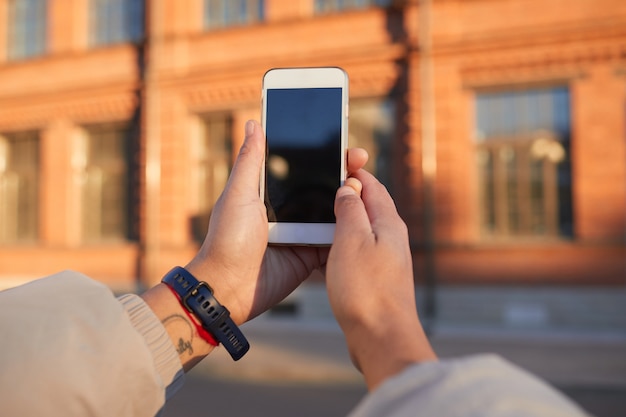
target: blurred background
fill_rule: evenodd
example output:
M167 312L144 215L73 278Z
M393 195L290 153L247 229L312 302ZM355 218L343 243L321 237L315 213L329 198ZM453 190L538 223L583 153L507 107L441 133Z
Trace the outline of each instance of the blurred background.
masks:
M171 266L188 262L202 241L213 204L223 188L242 140L245 120L260 118L261 76L272 67L341 66L350 76L350 146L364 147L371 153L368 168L389 188L410 231L420 315L441 354L450 356L493 350L547 378L598 415L626 415L626 1L615 0L0 0L0 288L8 288L66 268L76 269L109 285L115 292L139 291L156 283ZM258 402L238 402L255 410L274 403L273 415L291 411L344 415L366 391L352 369L326 300L322 276L313 276L301 289L247 329L259 347L233 369L213 357L194 373L180 398L195 392L196 411L173 404L168 415L204 415L202 397L225 385L211 382L229 376L237 390L247 389ZM286 396L295 404L293 409L283 404Z

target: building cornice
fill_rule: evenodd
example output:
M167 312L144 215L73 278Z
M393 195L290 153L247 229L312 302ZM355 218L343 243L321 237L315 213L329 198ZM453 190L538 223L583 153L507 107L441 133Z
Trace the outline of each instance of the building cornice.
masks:
M461 76L466 87L470 88L498 84L544 82L565 82L587 76L590 66L599 63L608 64L614 66L616 71L626 66L626 35L622 38L604 39L594 39L577 42L565 42L560 44L529 46L522 49L510 48L494 51L467 54L458 59Z
M41 128L47 125L53 120L68 119L78 124L87 124L127 120L132 117L138 106L138 98L136 94L124 92L102 96L74 98L69 100L65 97L57 96L46 101L33 101L22 106L16 106L0 104L4 108L0 115L0 130L18 130L26 128Z

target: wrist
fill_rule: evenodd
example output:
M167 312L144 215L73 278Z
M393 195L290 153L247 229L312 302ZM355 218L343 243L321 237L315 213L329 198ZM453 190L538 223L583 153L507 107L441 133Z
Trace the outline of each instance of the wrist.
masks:
M207 282L199 280L189 271L181 267L175 267L163 277L162 282L172 289L173 293L178 297L180 303L200 324L202 329L206 330L212 337L204 337L211 344L217 344L216 341L222 344L235 362L242 358L250 348L249 343L239 328L230 316L230 311L215 298L213 289Z
M186 311L177 298L165 284L161 283L142 294L141 296L146 304L151 308L163 325L169 336L171 341L177 352L184 369L188 371L210 353L215 347L201 337L197 330L196 324L192 320L186 313Z
M355 365L362 373L369 390L373 390L387 379L401 372L409 366L418 363L437 360L437 356L433 350L416 316L415 320L405 320L395 321L392 326L387 322L381 322L374 325L354 325L351 329L345 330L348 349Z
M199 320L194 317L191 313L186 307L174 288L166 284L167 287L174 295L179 301L179 302L184 308L181 309L186 316L188 320L194 327L197 334L205 341L210 345L215 347L219 344L216 340L214 336L207 331Z
M183 267L199 280L207 282L214 291L214 295L220 302L224 306L230 311L230 315L233 321L238 325L244 324L247 320L249 313L244 311L240 306L237 293L244 290L241 288L234 289L230 283L234 281L229 277L232 272L217 262L211 262L205 259L201 261L197 261L194 259ZM212 277L219 277L219 280L212 279Z

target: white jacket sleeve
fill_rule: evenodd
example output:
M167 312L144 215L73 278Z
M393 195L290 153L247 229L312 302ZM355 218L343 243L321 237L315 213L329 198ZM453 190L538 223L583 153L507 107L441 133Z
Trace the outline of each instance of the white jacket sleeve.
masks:
M388 380L363 400L350 416L355 417L417 417L421 416L472 417L580 417L588 415L567 398L536 377L495 355L482 355L458 359L424 363L412 366L400 374Z
M0 317L2 340L0 351L0 402L3 415L24 417L53 415L72 416L155 416L163 406L167 396L171 395L182 385L183 373L177 353L160 321L139 297L130 294L117 299L107 287L82 275L67 271L15 288L0 292Z

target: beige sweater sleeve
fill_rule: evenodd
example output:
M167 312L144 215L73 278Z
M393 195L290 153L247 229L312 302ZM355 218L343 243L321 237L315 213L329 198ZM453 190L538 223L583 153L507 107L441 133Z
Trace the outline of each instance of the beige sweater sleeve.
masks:
M355 417L421 417L441 416L452 417L588 417L587 413L562 394L543 381L496 355L480 355L456 359L451 359L414 365L395 377L391 378L366 397L350 416Z
M108 288L78 273L66 271L16 288L0 292L0 318L3 340L0 346L0 401L3 415L24 417L52 415L73 416L155 416L163 406L167 397L173 394L182 384L183 372L177 353L161 323L139 297L130 294L116 299Z

